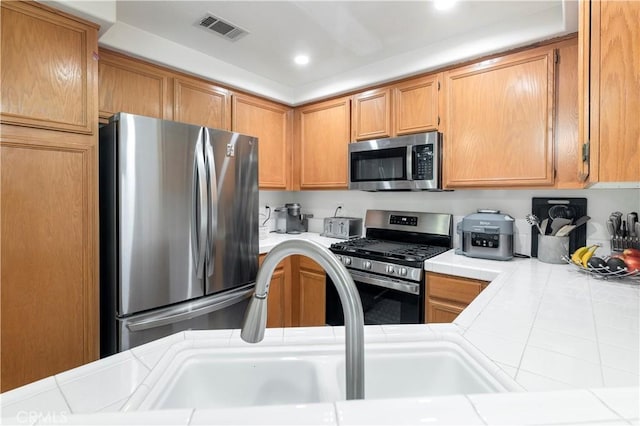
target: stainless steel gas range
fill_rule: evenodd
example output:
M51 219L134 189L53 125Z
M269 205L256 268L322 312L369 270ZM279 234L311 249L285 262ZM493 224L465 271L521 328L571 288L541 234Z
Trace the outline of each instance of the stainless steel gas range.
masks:
M362 301L366 324L385 324L418 323L424 322L424 261L448 250L452 247L453 230L452 225L453 219L451 214L398 211L368 210L365 218L366 236L362 238L332 244L330 249L347 268L351 274L357 287ZM327 275L326 296L326 320L328 325L343 325L344 321L340 300L333 284Z

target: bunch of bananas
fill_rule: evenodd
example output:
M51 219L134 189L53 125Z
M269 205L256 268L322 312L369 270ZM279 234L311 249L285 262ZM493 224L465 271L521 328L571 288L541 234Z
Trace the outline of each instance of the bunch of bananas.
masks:
M579 248L573 253L571 257L571 261L576 264L582 266L586 268L590 259L592 258L599 245L595 244L590 246L584 246Z

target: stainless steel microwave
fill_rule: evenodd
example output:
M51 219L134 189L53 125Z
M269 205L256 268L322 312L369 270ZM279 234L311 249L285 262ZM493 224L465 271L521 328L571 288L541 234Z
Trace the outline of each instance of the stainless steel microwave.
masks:
M441 189L441 153L442 135L437 131L391 138L349 143L349 189L369 191L406 191L437 190Z

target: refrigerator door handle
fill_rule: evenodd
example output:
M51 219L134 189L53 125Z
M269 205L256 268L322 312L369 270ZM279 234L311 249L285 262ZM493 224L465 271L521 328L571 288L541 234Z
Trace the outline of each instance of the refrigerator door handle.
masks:
M213 276L215 265L214 259L215 257L215 246L214 239L216 236L218 217L218 185L213 150L209 132L204 129L205 141L205 153L206 157L205 162L207 168L209 187L209 195L210 199L209 206L209 214L208 218L209 224L208 228L207 249L207 277Z
M205 253L207 240L207 192L205 163L203 153L202 138L203 128L199 133L199 137L195 147L194 175L194 181L192 197L192 207L191 234L192 250L194 254L194 260L196 268L196 276L200 279L204 278Z
M146 316L142 319L136 321L128 322L125 326L132 332L142 331L175 323L182 321L188 320L220 310L240 302L249 297L253 293L255 285L251 284L236 291L232 291L227 294L218 295L202 300L195 301L186 305L179 306L166 309L154 315Z

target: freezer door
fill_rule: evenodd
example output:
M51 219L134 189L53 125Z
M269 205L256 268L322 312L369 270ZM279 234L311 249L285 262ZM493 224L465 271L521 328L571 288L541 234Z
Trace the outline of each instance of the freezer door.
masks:
M201 127L127 114L119 114L118 128L117 167L119 192L118 199L118 244L119 288L117 316L123 316L199 297L204 295L204 259L206 252L207 201L206 170L204 160L203 131Z
M219 130L205 129L205 155L209 181L210 217L209 217L206 277L206 294L212 294L255 281L258 267L258 147L257 138Z
M117 348L109 353L102 352L103 357L113 353L123 351L181 331L189 330L234 329L240 328L249 297L253 293L254 285L250 284L232 291L205 297L192 302L188 302L122 319L117 320L117 326L119 338Z

